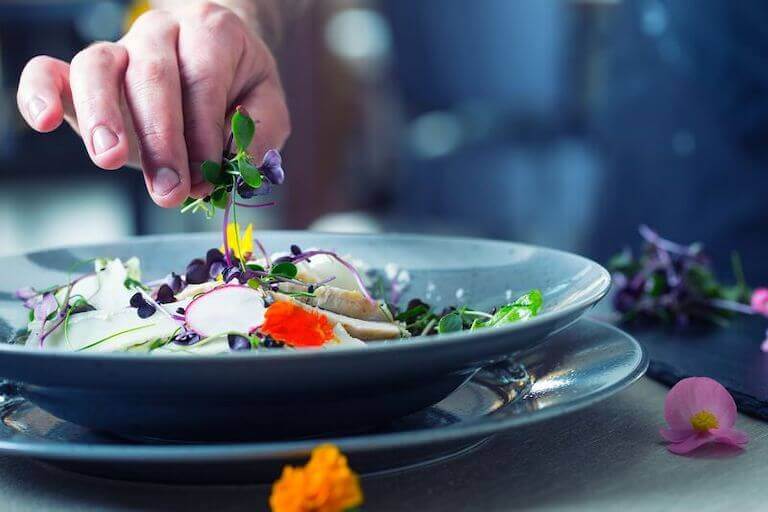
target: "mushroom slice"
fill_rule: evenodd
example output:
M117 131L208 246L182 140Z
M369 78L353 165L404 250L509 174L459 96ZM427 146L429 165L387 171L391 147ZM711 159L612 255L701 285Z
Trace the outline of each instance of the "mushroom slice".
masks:
M391 322L378 303L372 303L358 291L352 291L332 286L321 286L315 290L313 296L299 296L294 298L305 303L329 311L354 318L364 320L383 322ZM304 287L290 283L281 283L280 287L281 291L288 292L306 291Z

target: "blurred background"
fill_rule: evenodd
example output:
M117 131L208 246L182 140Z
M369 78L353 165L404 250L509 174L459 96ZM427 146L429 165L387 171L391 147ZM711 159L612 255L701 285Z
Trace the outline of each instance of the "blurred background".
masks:
M678 242L703 241L720 264L727 268L730 250L739 249L751 283L767 282L768 160L768 2L761 0L622 0L314 0L293 16L277 53L292 112L294 133L285 150L286 183L278 195L278 207L242 213L259 228L307 228L337 231L390 231L470 235L523 241L579 252L602 261L626 245L638 245L637 224L646 223ZM91 164L79 139L64 127L49 135L36 134L24 125L14 103L18 77L26 61L39 53L68 60L90 41L119 39L131 1L0 0L0 254L47 246L112 239L137 234L218 229L218 223L153 206L137 170L100 171Z

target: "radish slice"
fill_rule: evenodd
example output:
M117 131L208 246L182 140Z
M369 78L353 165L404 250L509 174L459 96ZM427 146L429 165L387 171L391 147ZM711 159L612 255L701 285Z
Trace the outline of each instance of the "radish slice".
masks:
M224 285L216 288L195 298L187 307L185 317L188 328L205 337L228 333L250 333L263 323L265 311L264 301L260 292L249 287L238 285Z

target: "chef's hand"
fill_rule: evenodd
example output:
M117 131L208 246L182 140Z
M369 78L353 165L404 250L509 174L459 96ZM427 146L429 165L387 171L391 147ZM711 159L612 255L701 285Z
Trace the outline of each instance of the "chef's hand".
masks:
M290 132L289 116L274 57L254 26L227 8L215 3L180 2L184 7L149 11L138 18L124 37L116 43L99 42L81 51L69 63L47 56L38 56L28 62L22 73L17 96L18 108L29 125L38 132L51 132L65 120L80 135L93 162L102 169L117 169L125 164L143 169L147 187L154 201L164 207L178 206L189 194L200 198L210 190L199 171L202 160L220 160L228 132L228 116L235 104L242 104L258 124L251 151L258 162L267 148L281 148Z

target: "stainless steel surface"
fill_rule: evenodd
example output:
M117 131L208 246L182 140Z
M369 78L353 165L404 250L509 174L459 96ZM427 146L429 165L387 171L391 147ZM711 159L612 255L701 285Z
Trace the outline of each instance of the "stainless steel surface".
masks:
M768 489L764 484L768 425L740 415L736 424L753 438L744 453L710 450L689 458L668 454L656 431L662 423L662 405L667 388L645 378L606 402L573 414L509 432L470 455L421 470L362 480L367 499L366 511L418 510L423 512L536 510L643 511L682 511L761 510L768 501ZM174 486L124 483L80 476L44 467L28 460L2 457L0 461L1 509L19 511L82 511L153 510L216 511L267 510L268 486Z

